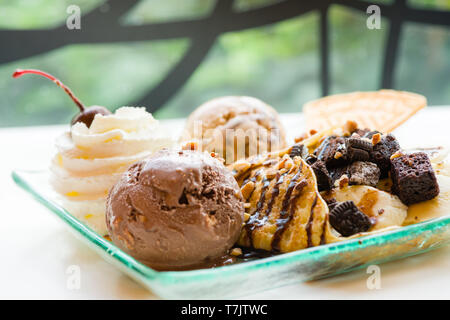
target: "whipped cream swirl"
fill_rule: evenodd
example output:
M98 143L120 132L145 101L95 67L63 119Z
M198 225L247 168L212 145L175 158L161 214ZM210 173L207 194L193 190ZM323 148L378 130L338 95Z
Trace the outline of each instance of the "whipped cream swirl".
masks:
M164 134L157 120L143 108L127 107L121 107L114 114L106 115L97 114L89 129L84 123L78 122L72 126L70 132L66 132L56 139L57 153L52 161L50 182L55 190L61 197L63 207L102 235L106 233L105 216L105 201L110 188L116 183L122 174L132 164L148 156L154 152L164 147L171 147L175 140Z

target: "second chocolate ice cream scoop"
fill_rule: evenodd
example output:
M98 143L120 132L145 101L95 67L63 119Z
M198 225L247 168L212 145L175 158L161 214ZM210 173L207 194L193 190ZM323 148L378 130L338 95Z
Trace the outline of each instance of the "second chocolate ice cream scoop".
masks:
M110 192L107 203L106 221L112 240L121 248L137 259L156 269L163 270L173 270L199 267L225 255L237 240L243 223L244 205L240 189L231 172L219 161L206 153L188 150L180 151L161 150L149 158L130 167Z

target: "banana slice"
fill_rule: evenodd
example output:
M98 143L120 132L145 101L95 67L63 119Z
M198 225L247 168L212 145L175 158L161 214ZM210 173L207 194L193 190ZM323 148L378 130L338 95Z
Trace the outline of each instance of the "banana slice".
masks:
M402 203L398 197L372 187L359 185L352 185L320 193L325 200L330 200L334 197L338 202L352 200L361 211L373 220L374 224L369 231L373 231L395 226L401 226L406 218L408 207Z
M242 174L241 165L234 165L234 171L239 174L236 177L244 198L247 202L246 213L247 219L242 230L238 243L242 246L266 250L274 250L280 252L289 252L326 243L328 208L324 200L320 197L314 172L306 162L298 156L292 159L287 155L277 159L271 158L262 165L252 168L250 163L247 167L247 172Z

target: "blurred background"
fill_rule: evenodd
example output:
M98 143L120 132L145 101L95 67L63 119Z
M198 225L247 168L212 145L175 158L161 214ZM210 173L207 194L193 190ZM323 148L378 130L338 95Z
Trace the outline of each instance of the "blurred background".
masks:
M63 80L86 105L103 105L113 110L124 105L146 106L158 119L184 117L206 100L223 95L248 95L257 97L273 106L280 112L299 112L305 102L323 95L360 90L375 90L386 87L417 92L427 96L430 105L450 105L450 17L450 0L369 1L211 0L0 0L0 127L67 123L78 110L65 93L50 81L31 74L14 80L11 75L16 68L34 68L46 71ZM371 3L381 7L381 29L370 29L365 25L369 15L365 10ZM78 5L82 13L80 30L67 30L66 21L70 14L66 9L71 5Z

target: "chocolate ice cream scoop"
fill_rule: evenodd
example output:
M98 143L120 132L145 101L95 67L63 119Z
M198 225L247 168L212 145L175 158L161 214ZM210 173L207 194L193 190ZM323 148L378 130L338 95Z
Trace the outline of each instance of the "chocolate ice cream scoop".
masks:
M106 221L110 235L115 244L134 257L153 268L161 270L171 270L195 268L210 263L226 254L237 240L243 223L244 205L240 189L231 172L219 161L208 154L189 150L177 151L161 150L150 157L131 166L110 192L107 200Z

